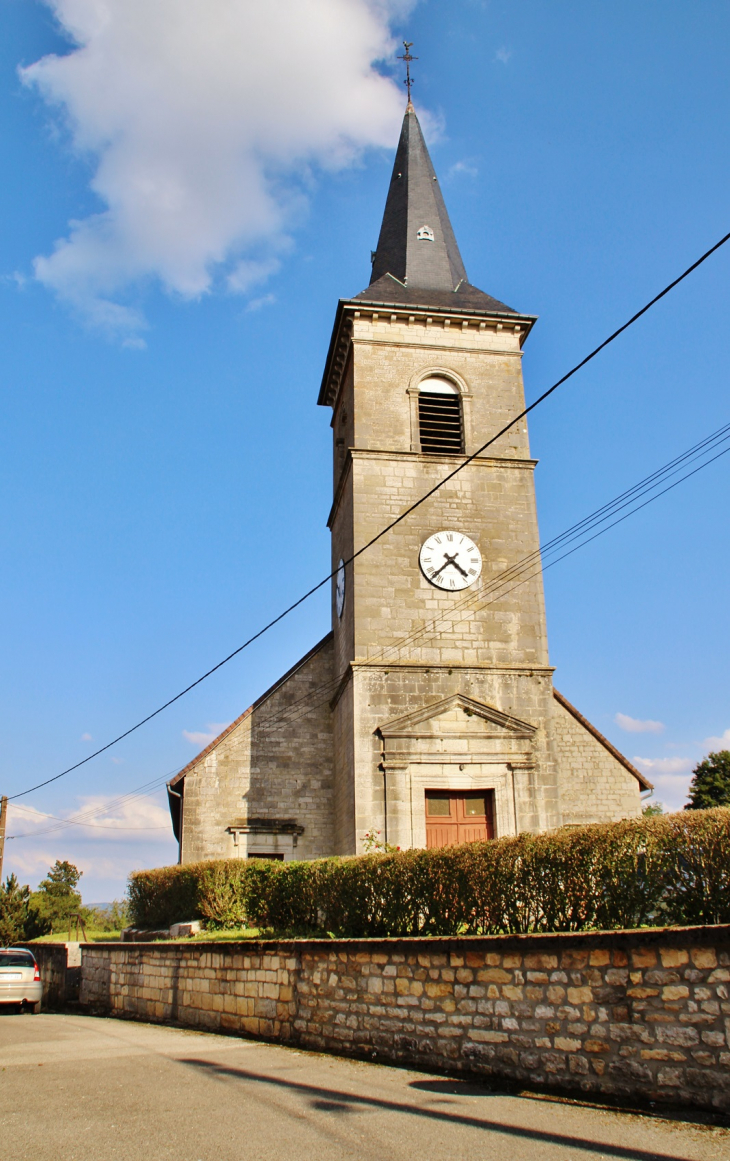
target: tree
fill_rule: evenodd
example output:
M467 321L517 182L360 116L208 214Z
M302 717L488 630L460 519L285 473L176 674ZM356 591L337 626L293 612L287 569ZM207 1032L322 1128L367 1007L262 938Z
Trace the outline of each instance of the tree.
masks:
M689 794L690 801L685 805L685 809L707 809L718 806L730 806L730 749L711 753L694 768Z
M7 877L4 887L0 882L0 947L9 946L22 942L26 937L26 932L28 916L28 904L30 896L30 888L26 885L22 887L14 873Z
M81 913L90 929L102 932L112 932L119 931L129 925L128 902L123 900L115 900L111 903L100 908L82 908Z
M129 925L130 921L129 908L129 904L127 899L113 901L108 913L108 919L110 930L114 931L121 930Z
M664 814L664 805L660 800L646 802L642 808L642 814L644 818L651 817L660 816Z
M57 860L45 879L39 885L38 891L31 894L29 902L29 924L33 930L33 936L63 930L68 928L71 915L80 913L82 900L81 895L76 888L82 874L71 862Z

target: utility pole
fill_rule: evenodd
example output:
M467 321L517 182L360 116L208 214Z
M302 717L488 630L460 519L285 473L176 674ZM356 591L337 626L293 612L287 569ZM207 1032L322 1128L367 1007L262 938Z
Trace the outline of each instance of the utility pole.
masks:
M8 800L7 796L0 797L0 887L2 884L2 875L6 828L7 808Z

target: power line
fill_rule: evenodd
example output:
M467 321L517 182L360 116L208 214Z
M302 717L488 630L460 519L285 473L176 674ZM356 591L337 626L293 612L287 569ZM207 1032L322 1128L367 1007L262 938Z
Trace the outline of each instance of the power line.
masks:
M439 626L470 606L476 612L501 599L543 571L570 555L730 451L727 447L660 491L655 491L680 470L730 440L730 422L709 435L578 522L501 572L495 577L485 582L483 574L479 588L473 589L451 605L449 609L395 642L381 648L364 662L363 666L380 664L414 646L419 639L433 635ZM326 702L342 680L339 675L322 682L289 705L258 719L257 728L262 731L272 730L283 723L296 723ZM580 543L545 564L546 558L580 538ZM310 706L305 703L324 694L323 699ZM628 507L630 509L614 520L610 519ZM636 502L647 496L643 503Z
M479 612L580 549L729 452L729 445L661 490L655 491L676 473L730 440L730 423L723 426L567 529L453 604L443 613L389 646L385 646L363 664L373 665L402 652L421 638L432 636L442 624L462 612ZM298 722L327 702L341 679L337 676L319 684L293 703L259 720L259 730L270 730L283 723L290 724ZM57 819L61 825L48 830L7 837L15 839L56 832L70 825L92 825L82 820L94 817L163 783L177 768L160 778L105 805L66 819ZM579 543L545 564L546 558L579 538ZM154 830L167 828L129 828L100 825L101 830ZM306 704L319 695L325 695L313 705ZM31 808L15 807L31 814ZM628 507L616 520L610 519ZM467 619L464 615L456 625Z
M417 509L459 473L584 367L702 264L730 239L729 232L701 256L549 388L474 452L354 553L343 563L348 566ZM58 780L79 768L134 733L215 673L265 634L334 578L334 570L321 580L224 658L194 681L142 719L96 751L58 774L8 798L12 802Z
M87 822L71 819L66 819L44 812L38 812L42 818L55 820L59 825L38 831L26 832L22 834L8 836L8 839L15 839L53 833L75 826L89 827L97 829L107 830L137 832L144 832L164 830L168 830L168 824L150 827L146 826L134 827Z
M114 810L138 798L147 797L150 790L163 786L171 776L180 768L177 766L163 775L126 794L114 798L103 804L76 813L64 819L44 812L45 817L55 819L57 824L40 831L27 832L17 835L8 836L9 838L18 839L44 834L55 833L76 825L86 826L97 825L86 821L98 817L108 811ZM156 828L132 828L108 826L98 824L100 828L109 830L116 829L146 830L167 829L166 827ZM19 810L29 814L34 813L32 809L17 804L13 809Z
M547 569L637 511L718 458L730 449L726 448L669 486L656 493L642 504L635 503L686 466L730 440L730 422L700 441L587 516L486 582L483 575L478 589L473 589L455 602L445 611L398 640L381 648L364 662L363 666L381 664L415 646L416 642L433 635L439 627L470 607L476 613L504 597L540 573L540 567ZM340 683L341 675L336 675L314 687L288 705L267 714L262 703L256 725L259 732L269 732L283 724L294 725L328 702ZM625 515L602 528L591 536L586 535L631 504L635 505ZM579 544L546 564L542 563L552 554L579 538L583 538Z

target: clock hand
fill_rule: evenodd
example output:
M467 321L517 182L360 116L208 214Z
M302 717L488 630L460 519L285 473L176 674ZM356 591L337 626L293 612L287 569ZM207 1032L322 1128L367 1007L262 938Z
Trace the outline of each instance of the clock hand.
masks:
M459 554L458 553L454 553L453 557L446 553L444 554L447 558L446 563L454 566L457 570L461 572L464 577L467 577L467 573L457 562L455 558Z
M446 559L443 565L433 574L431 579L433 579L439 575L449 564L453 565L457 570L461 572L464 577L468 576L467 572L457 563L455 558L459 553L455 553L452 558L448 553L444 553Z

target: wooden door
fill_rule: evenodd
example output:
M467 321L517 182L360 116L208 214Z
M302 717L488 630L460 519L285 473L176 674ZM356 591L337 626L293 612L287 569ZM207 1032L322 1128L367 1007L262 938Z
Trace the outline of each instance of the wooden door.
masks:
M426 848L441 847L475 841L484 841L494 837L494 790L459 791L437 790L427 790L426 795Z

